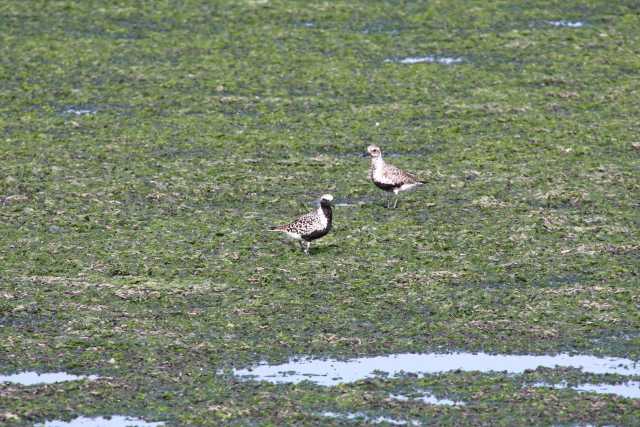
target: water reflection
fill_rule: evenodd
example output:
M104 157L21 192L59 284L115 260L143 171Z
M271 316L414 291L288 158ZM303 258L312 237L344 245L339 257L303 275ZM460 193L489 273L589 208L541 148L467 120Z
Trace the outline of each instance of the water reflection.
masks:
M68 374L64 372L42 373L31 371L27 371L9 375L0 375L0 383L5 382L15 383L28 386L38 384L50 384L58 382L85 380L83 379L91 380L95 380L100 377L94 375L82 376Z
M521 373L527 370L534 370L540 367L553 368L557 366L581 369L586 373L601 374L613 373L624 375L640 375L640 364L629 359L608 357L604 358L586 355L498 355L482 353L430 353L416 354L407 353L383 356L365 357L348 360L318 359L307 357L292 359L285 363L277 365L261 363L252 368L234 370L235 375L257 380L275 383L296 383L307 381L326 386L348 383L374 376L377 371L394 376L401 373L424 374L431 374L455 370L467 371Z
M320 416L339 419L343 419L361 421L370 424L375 424L386 423L392 425L404 425L419 426L422 424L413 420L408 420L410 421L396 419L385 416L369 416L363 412L347 413L339 413L330 411L326 411L319 414Z
M83 115L91 115L96 113L97 111L94 109L89 109L73 108L69 108L64 111L64 113L68 114Z
M44 423L36 424L35 427L156 427L163 426L165 422L148 422L139 418L118 415L110 417L79 417L69 421L59 421L61 420L45 421Z
M601 394L612 394L634 399L640 399L640 381L630 381L620 384L589 383L570 386L565 382L556 384L540 383L533 384L538 387L548 387L558 389L571 389L580 392L591 392Z
M584 22L580 21L574 21L559 20L555 21L548 21L548 24L559 27L575 28L579 28L584 26Z
M402 401L422 401L423 403L435 405L463 405L463 402L448 400L450 399L444 399L438 398L426 391L420 391L419 395L412 397L406 395L400 394L391 394L390 397L392 399Z
M408 57L394 60L388 59L384 62L396 62L402 64L432 63L435 63L445 65L450 65L459 63L463 62L463 59L459 57L449 57L430 55L414 57Z

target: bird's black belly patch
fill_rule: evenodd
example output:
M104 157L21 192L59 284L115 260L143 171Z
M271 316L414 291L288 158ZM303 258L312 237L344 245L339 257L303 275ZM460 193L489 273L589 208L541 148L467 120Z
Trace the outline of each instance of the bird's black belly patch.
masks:
M374 181L374 184L379 188L385 191L392 191L396 188L400 187L403 184L398 185L392 184L387 184Z
M328 233L330 229L328 226L326 229L322 230L318 230L308 234L301 236L305 241L311 241L319 238L322 237Z

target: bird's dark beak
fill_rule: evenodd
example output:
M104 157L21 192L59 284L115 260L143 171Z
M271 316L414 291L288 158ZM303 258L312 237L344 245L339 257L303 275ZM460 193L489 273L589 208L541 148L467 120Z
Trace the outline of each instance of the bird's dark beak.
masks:
M369 157L369 153L368 152L364 152L363 154L362 152L360 156L364 158Z

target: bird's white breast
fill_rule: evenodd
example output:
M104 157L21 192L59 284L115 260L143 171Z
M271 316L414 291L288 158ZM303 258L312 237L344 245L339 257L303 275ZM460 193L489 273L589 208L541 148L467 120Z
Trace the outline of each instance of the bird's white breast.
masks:
M319 224L323 229L327 227L328 221L328 220L323 211L322 208L319 208L318 211L318 216Z
M383 182L387 179L384 175L384 170L385 164L382 158L379 157L375 159L374 158L373 162L371 174L374 181L379 182Z

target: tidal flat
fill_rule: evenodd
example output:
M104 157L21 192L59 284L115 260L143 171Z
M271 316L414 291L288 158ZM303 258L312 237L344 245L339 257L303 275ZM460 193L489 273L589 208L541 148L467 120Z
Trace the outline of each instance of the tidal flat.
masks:
M638 372L603 372L545 363L515 372L452 369L416 375L397 366L345 383L323 386L312 381L279 384L232 375L259 365L283 365L293 358L343 361L406 354L473 354L532 357L575 356L640 362L640 79L640 4L636 1L362 1L310 2L273 0L156 2L110 1L5 1L0 4L0 373L68 373L78 380L34 384L0 383L0 425L28 426L84 420L138 421L150 425L361 425L366 424L531 426L640 425L640 399L599 391L638 386ZM334 230L312 245L310 257L267 229L312 209L314 200L327 192L335 196ZM390 162L419 176L427 185L401 197L396 209L384 209L384 195L367 180L369 143L379 145Z

